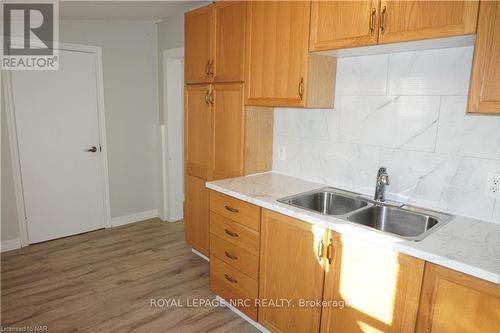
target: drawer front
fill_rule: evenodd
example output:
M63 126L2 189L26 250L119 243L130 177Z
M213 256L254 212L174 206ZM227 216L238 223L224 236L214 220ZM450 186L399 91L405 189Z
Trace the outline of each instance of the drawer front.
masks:
M236 307L254 320L257 320L257 309L255 306L255 300L258 296L258 285L257 281L251 278L215 257L211 257L210 264L210 286L212 291L228 301L232 301L232 305ZM243 301L247 303L237 303Z
M210 211L210 233L217 236L226 241L252 253L253 254L258 255L259 251L259 234L253 230L242 225Z
M211 257L215 256L221 260L244 273L253 279L258 280L258 273L259 257L247 251L242 248L224 240L219 237L212 234L210 237L210 251Z
M214 191L211 191L210 196L210 210L230 219L235 221L252 229L258 231L260 230L260 215L261 211L260 207L248 203Z

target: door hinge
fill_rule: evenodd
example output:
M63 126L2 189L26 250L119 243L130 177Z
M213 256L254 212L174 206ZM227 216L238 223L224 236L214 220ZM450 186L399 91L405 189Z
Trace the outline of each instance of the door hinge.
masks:
M99 151L102 152L102 146L99 146Z

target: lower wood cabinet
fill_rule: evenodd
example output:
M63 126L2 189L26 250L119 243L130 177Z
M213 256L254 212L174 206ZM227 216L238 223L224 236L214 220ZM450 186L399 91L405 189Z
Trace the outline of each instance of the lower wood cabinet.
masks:
M327 250L328 264L326 268L323 300L332 304L323 307L321 326L321 332L392 332L396 333L413 332L415 327L424 268L424 261L393 251L349 237L330 232Z
M470 333L485 332L500 332L500 286L468 275L433 264L427 263L422 290L417 326L417 332L445 333L450 332Z
M320 325L321 307L300 307L300 300L321 300L323 292L324 266L323 249L325 230L299 220L270 211L264 210L262 215L261 236L261 253L259 295L259 299L287 299L293 302L290 306L281 307L259 307L259 322L264 326L274 332L318 332Z
M185 180L185 209L184 213L185 231L186 242L196 250L206 255L209 255L209 240L208 236L209 230L209 192L205 185L205 180L194 176L186 175Z

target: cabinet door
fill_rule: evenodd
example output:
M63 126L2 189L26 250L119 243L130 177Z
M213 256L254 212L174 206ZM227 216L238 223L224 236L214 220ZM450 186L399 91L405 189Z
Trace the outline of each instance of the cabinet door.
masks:
M310 51L354 47L376 44L378 35L378 18L379 0L371 1L313 1L311 5Z
M480 279L433 264L427 263L426 266L416 332L438 333L457 332L465 333L482 332L500 332L500 286Z
M323 300L331 303L323 308L321 332L392 332L396 333L413 332L415 327L422 279L424 268L424 261L358 240L331 233L327 257L332 261L326 268L325 287ZM342 303L333 303L344 300L349 305L344 308Z
M321 254L325 233L324 229L312 225L268 210L264 210L261 229L261 254L259 290L259 299L287 299L292 300L292 304L281 307L267 307L263 306L259 308L259 322L274 332L318 332L320 323L321 307L301 306L300 299L309 300L322 300L324 273L324 264Z
M500 3L497 1L481 1L476 42L469 95L468 112L487 113L493 113L500 114Z
M210 129L210 105L207 98L210 91L210 85L188 85L185 89L185 151L186 173L206 180L208 175L209 155Z
M224 1L214 3L214 20L215 24L214 41L214 61L213 68L214 82L243 82L244 70L245 34L246 10L246 1L236 1L232 2Z
M209 254L209 194L208 190L205 186L205 180L192 176L186 175L185 184L185 230L186 242L192 246L195 249L208 256Z
M213 180L238 176L243 175L244 131L244 126L243 83L235 84L214 84L213 89L212 128L212 132L210 172L210 179Z
M380 12L380 24L379 43L386 43L424 39L443 37L467 34L472 34L476 32L476 26L478 10L478 1L471 1L467 0L457 1L392 1L382 0Z
M211 82L211 76L209 63L211 59L212 17L212 6L207 6L189 12L185 14L185 83L189 84Z
M251 105L274 106L304 106L304 92L308 55L308 45L310 1L251 1L248 5L247 62L247 76L245 82L247 83L246 104Z

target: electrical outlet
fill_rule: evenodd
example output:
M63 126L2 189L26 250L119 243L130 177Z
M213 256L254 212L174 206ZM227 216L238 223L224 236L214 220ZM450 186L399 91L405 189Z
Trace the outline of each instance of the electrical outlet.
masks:
M491 197L496 198L500 198L500 174L490 173L488 173L485 189L485 195Z
M286 161L286 146L280 146L278 149L278 159L281 161Z

